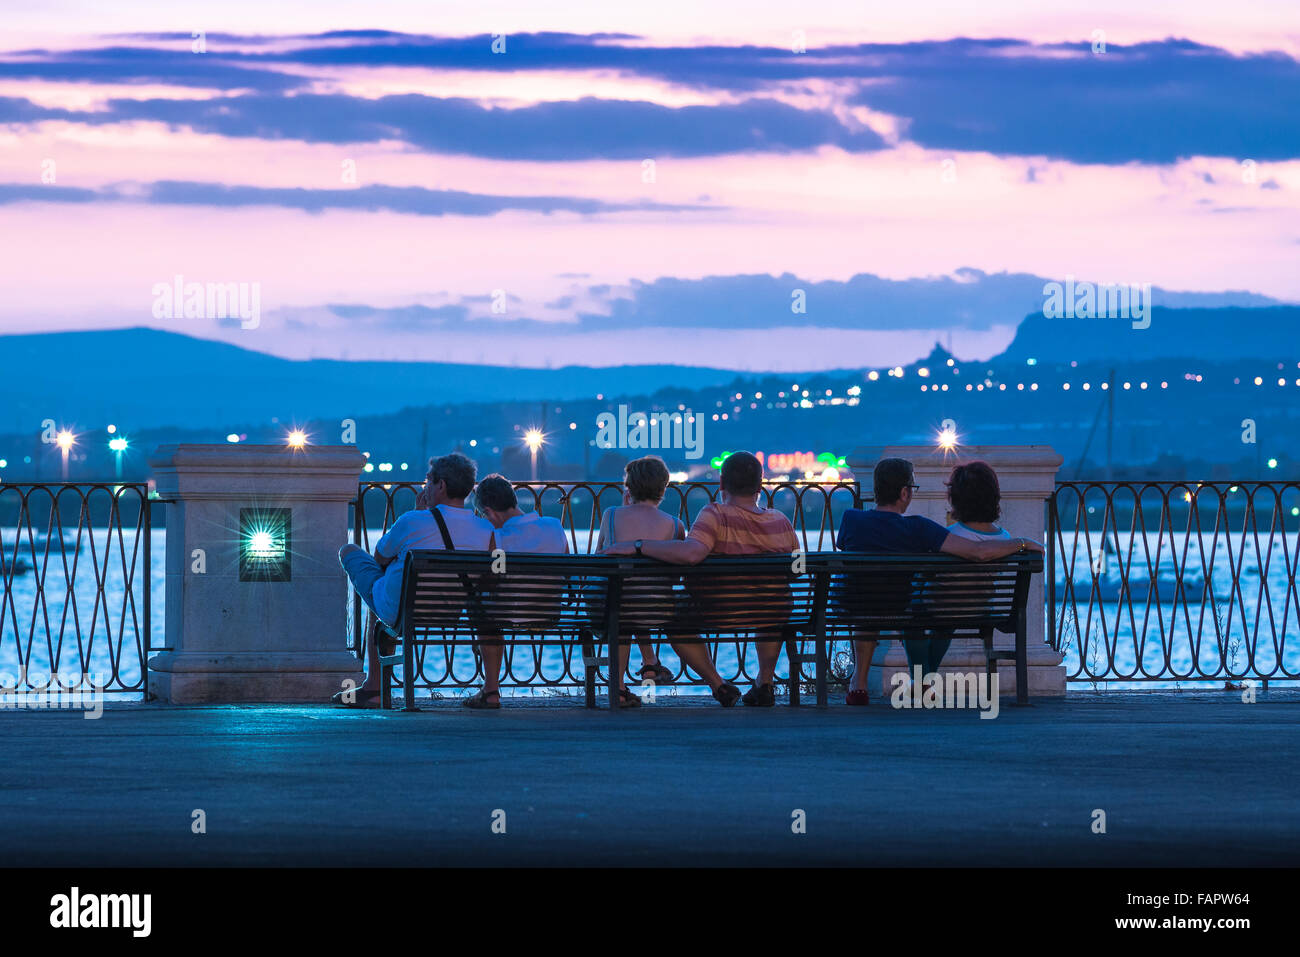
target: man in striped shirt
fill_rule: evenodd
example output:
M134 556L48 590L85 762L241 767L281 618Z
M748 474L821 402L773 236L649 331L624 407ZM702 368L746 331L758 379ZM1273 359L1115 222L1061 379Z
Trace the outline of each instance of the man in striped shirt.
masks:
M605 554L642 555L674 564L698 564L710 555L791 554L800 548L799 540L789 520L779 511L758 506L757 501L762 489L762 464L750 452L735 452L722 464L720 501L705 506L696 518L686 539L674 541L641 541L611 546ZM759 669L752 689L744 695L743 700L747 706L772 706L775 700L774 675L781 648L781 640L756 640ZM683 660L713 684L709 672L716 674L703 647L699 645L673 645ZM769 593L770 585L757 586L753 594L758 605L774 610L780 603L780 595ZM696 588L691 597L707 603L707 594ZM788 586L783 585L784 593L788 601ZM702 670L701 664L708 665L708 671ZM716 687L715 696L722 700Z

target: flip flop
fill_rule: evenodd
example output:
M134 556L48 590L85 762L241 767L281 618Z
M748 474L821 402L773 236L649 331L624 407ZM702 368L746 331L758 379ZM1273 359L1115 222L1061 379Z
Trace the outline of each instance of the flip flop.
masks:
M378 709L381 705L381 692L376 690L351 689L351 690L337 692L332 696L331 701L336 706L355 709ZM353 700L348 700L349 696Z
M640 697L625 687L619 690L619 708L637 708L641 707L643 703Z

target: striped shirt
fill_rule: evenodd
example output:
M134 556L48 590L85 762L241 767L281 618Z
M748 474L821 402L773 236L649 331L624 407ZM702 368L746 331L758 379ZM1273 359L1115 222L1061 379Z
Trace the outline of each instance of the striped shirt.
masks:
M710 503L702 509L691 526L688 538L699 542L707 547L712 555L741 555L775 553L790 553L800 548L799 540L789 519L779 511L768 509L757 512L730 504Z

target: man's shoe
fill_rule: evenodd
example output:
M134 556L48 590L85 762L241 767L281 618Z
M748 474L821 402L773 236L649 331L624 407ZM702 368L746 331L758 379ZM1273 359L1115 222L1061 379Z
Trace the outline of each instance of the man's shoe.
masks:
M742 701L746 706L771 707L775 705L775 688L770 684L756 685L743 695Z
M853 706L867 706L869 703L869 695L867 689L852 689L847 692L846 699L846 705Z
M716 700L725 708L730 708L740 699L741 693L735 685L729 682L724 682L716 689L712 693Z

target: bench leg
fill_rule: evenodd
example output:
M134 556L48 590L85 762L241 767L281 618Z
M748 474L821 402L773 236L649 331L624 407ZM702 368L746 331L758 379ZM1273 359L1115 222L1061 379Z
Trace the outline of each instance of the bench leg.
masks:
M827 675L828 667L828 658L825 634L819 634L814 637L815 645L816 690L816 703L818 708L826 708L828 704Z
M994 679L998 671L998 660L995 653L992 628L983 628L980 632L986 658L986 679L990 693L992 693Z
M1024 609L1022 608L1018 619L1016 633L1016 678L1017 682L1016 701L1018 706L1029 706L1028 685L1027 650L1027 629Z
M596 667L594 663L595 655L594 641L585 641L582 646L582 652L584 660L584 685L586 701L586 707L594 709L596 705L595 696L595 679Z
M416 710L414 700L414 661L413 642L410 636L403 636L403 706L405 711L412 712Z
M789 700L791 706L800 706L800 688L802 672L798 651L798 643L792 633L788 633L785 642L785 646L790 678Z
M381 710L392 710L392 691L391 687L392 671L392 666L380 663L379 667L380 671L381 693Z
M620 710L619 703L620 666L619 637L616 630L607 637L607 644L609 660L608 669L608 690L609 706L611 710L616 712Z

